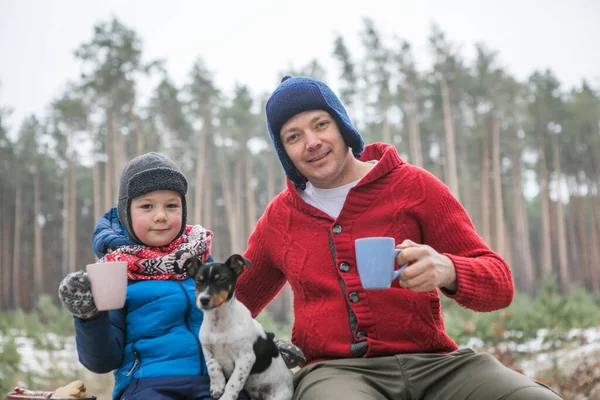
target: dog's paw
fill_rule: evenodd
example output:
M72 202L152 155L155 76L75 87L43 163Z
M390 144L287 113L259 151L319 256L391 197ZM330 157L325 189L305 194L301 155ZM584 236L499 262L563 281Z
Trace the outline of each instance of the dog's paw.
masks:
M286 342L281 340L274 340L275 343L286 365L290 370L306 362L306 359L301 349L290 342Z
M239 394L232 393L231 391L226 391L226 392L222 394L222 397L218 400L237 400L239 395Z
M210 392L211 396L215 399L221 399L221 396L223 396L225 389L225 387L221 385L212 385L211 383Z

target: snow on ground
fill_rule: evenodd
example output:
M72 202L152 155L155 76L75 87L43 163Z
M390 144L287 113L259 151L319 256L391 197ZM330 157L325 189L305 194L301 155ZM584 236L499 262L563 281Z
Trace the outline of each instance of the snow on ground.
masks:
M584 338L583 344L577 345L567 344L554 351L543 341L547 331L539 330L537 338L521 344L512 342L502 344L501 346L519 353L519 365L527 376L532 376L540 371L549 369L557 356L561 367L568 370L575 367L578 363L587 358L591 360L600 360L600 327L582 330L576 329L570 332L570 337ZM52 334L48 334L43 337L44 341L50 344L58 350L41 350L37 348L34 339L15 335L19 353L22 357L21 368L24 371L43 374L55 368L59 368L65 371L84 370L77 360L76 347L74 337L62 338ZM480 351L484 349L483 343L474 337L465 346ZM0 335L0 345L4 339Z
M552 349L550 344L543 341L548 333L546 329L539 330L536 338L520 344L512 342L500 344L501 349L508 349L517 353L520 355L518 363L526 375L531 376L541 371L549 369L555 359L559 360L559 365L566 370L572 370L583 360L587 358L591 360L600 360L600 327L580 329L574 329L569 332L568 338L577 340L573 342L564 343L556 349ZM470 347L476 350L484 348L482 341L476 338L472 338L464 347ZM579 344L583 340L583 344Z
M40 378L44 382L54 382L55 387L51 387L46 384L28 388L34 390L53 390L57 387L68 384L71 380L78 379L84 381L89 393L93 393L100 400L110 400L113 383L112 373L99 375L86 370L79 362L77 357L75 337L59 337L53 334L44 334L37 340L23 336L19 336L19 332L9 332L18 347L18 352L21 356L20 370L29 374ZM9 386L27 386L26 382L10 382ZM0 350L5 339L0 334ZM52 350L44 350L39 347L41 341L44 348Z
M58 350L41 350L36 347L35 340L27 337L16 337L15 342L18 347L18 351L21 356L21 368L22 372L38 373L42 374L46 372L50 369L59 368L62 370L72 370L78 366L75 339L74 337L61 338L53 334L47 334L43 340L49 344L48 348L53 348ZM0 335L0 342L3 340Z

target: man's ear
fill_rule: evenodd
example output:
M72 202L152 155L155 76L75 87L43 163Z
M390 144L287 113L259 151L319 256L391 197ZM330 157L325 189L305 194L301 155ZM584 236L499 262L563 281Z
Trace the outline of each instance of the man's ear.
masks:
M199 268L202 264L202 263L197 257L193 257L185 261L183 268L184 272L186 269L188 274L191 277L195 277L196 274Z
M239 276L244 270L244 266L245 266L250 269L251 265L250 261L244 258L240 255L238 254L234 254L227 259L225 263L227 265L232 269L237 276Z

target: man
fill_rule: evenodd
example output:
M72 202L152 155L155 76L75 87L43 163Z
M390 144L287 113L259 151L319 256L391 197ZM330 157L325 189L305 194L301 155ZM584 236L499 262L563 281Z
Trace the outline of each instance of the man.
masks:
M336 95L322 82L306 77L285 77L266 103L267 125L273 144L287 176L287 188L269 203L250 238L245 256L253 265L240 279L237 294L255 316L271 301L288 280L293 291L295 320L291 340L303 350L308 362L294 375L295 399L558 399L558 395L530 379L505 367L488 354L475 354L471 349L461 349L446 335L440 306L439 291L474 311L492 311L507 307L513 299L514 289L510 268L500 256L490 250L477 234L467 213L442 182L426 171L401 161L394 146L381 143L366 146ZM392 236L402 251L395 260L398 265L409 264L389 290L366 290L362 288L356 267L354 239L373 236Z

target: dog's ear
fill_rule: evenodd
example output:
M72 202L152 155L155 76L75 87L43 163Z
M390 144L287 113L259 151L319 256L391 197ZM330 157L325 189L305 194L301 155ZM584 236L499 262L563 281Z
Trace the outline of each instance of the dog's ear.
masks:
M250 261L244 258L240 255L238 254L234 254L227 259L225 263L227 265L232 269L237 276L239 276L244 270L244 266L245 266L250 269L251 265Z
M187 274L191 277L195 277L196 274L199 268L202 264L201 260L196 257L192 257L185 262L183 267L184 271L187 270Z

